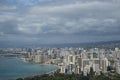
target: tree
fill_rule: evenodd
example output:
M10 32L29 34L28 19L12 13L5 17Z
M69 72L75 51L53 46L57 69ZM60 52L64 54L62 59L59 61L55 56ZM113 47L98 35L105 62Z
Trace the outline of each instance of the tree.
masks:
M89 80L89 78L85 76L84 76L79 79L81 80Z
M92 66L90 69L90 73L89 74L91 79L94 75L94 72Z
M18 80L24 80L21 78L17 78L19 79L15 79Z

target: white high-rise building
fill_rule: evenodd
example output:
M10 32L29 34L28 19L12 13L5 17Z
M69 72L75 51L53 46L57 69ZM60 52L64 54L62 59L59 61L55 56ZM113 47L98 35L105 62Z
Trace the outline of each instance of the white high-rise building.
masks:
M118 59L116 65L116 71L119 75L120 73L120 53L119 48L115 48L115 52L117 55Z
M69 55L68 58L68 63L71 64L75 64L75 55Z
M117 62L116 67L116 71L119 75L120 73L120 63L118 62Z
M100 62L99 58L95 58L97 59L93 59L93 66L92 64L93 68L93 71L98 72L100 71L100 67L98 66L100 66L99 62Z
M35 55L35 57L34 62L37 63L41 63L42 61L42 56L40 55Z
M83 72L86 68L86 66L90 65L90 60L88 59L82 59L82 65L81 69Z
M61 74L62 73L66 73L66 67L65 66L61 66L60 69Z
M107 71L108 63L108 59L106 58L102 59L100 61L100 68L103 73L106 73Z

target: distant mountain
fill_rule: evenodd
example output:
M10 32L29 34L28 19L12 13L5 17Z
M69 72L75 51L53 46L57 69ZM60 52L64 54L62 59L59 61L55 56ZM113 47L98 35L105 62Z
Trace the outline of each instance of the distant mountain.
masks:
M10 48L25 47L46 47L50 48L57 47L55 48L68 47L80 47L89 48L93 47L104 48L112 48L119 47L120 49L120 40L115 40L117 41L108 41L94 42L80 43L69 43L55 44L47 44L33 43L23 43L13 42L15 43L7 42L2 41L4 42L0 42L1 43L0 46L2 48Z
M72 43L60 44L50 45L53 46L56 47L54 46L59 47L92 47L105 48L111 48L120 47L120 40L116 40L118 41L106 41L94 42L80 43Z
M29 45L30 47L34 46L35 47L51 47L49 48L53 47L51 48L55 47L57 48L70 47L77 47L90 48L94 47L103 48L112 48L119 47L120 49L120 40L116 40L118 41L106 41L94 42L80 43L69 43L55 44L39 44L33 45Z

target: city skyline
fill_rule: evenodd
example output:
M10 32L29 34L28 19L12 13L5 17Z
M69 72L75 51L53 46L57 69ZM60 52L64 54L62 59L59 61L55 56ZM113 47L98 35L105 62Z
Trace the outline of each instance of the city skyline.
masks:
M120 40L120 14L120 9L119 11L120 5L120 1L118 0L68 0L0 0L0 44L4 45L13 44L19 44L24 45L24 43L30 43L34 44L35 43L46 44L67 43L77 43L90 42L107 41Z

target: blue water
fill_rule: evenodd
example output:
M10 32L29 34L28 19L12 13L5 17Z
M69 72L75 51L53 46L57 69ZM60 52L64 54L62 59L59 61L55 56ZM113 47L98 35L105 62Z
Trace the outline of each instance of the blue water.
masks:
M38 75L44 74L54 70L58 68L57 67L52 65L43 65L28 63L24 62L17 58L12 58L0 57L0 80L13 80L17 78L22 77L22 78L25 77L33 76Z

